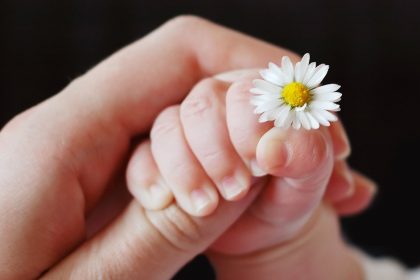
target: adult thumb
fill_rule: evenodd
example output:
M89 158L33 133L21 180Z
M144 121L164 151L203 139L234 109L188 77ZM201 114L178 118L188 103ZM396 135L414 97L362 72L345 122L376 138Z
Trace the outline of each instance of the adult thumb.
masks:
M260 190L263 181L254 186L246 198L238 202L231 202L223 201L212 215L204 217L192 217L186 213L174 203L165 209L157 211L144 210L136 201L132 201L123 213L110 225L52 268L44 275L43 279L153 279L169 279L183 266L194 257L208 248L244 211L255 198Z

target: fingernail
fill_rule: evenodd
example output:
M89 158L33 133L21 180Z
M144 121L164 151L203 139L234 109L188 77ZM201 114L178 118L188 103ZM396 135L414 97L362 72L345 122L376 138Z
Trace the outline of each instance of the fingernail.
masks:
M213 205L213 200L207 189L202 188L198 188L200 189L196 189L191 192L191 196L193 207L195 208L195 212L199 215L205 215L212 211Z
M261 177L267 175L268 173L261 168L258 163L256 159L252 159L250 163L250 169L253 176L257 177Z
M247 179L245 178L240 178L243 176L228 176L223 179L221 185L223 194L226 200L233 200L237 199L243 195L241 194L244 194L248 188L249 184Z

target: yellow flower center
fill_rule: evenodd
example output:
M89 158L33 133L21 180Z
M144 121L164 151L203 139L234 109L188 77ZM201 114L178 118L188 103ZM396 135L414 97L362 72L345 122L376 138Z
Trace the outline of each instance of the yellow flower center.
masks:
M300 107L304 105L310 101L311 100L311 96L310 91L306 86L301 83L297 82L292 82L283 88L283 91L281 92L281 96L286 103L288 104L292 107Z

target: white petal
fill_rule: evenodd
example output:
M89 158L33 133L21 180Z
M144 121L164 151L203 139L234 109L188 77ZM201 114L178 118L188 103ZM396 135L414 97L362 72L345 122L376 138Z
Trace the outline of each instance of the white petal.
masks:
M322 85L324 86L317 87L311 90L311 91L313 94L317 94L328 93L337 91L340 87L340 85L334 84L328 84L326 85Z
M311 110L311 115L321 124L325 126L330 126L330 124L328 120L323 116L324 115L319 112L321 111L315 110Z
M265 94L267 95L263 95L251 96L250 100L251 104L260 103L266 102L271 100L272 101L279 100L279 96L278 95L270 94Z
M328 93L316 94L313 96L313 100L324 101L336 102L340 100L341 100L341 98L342 94L338 92L330 92Z
M277 127L282 127L287 119L289 115L290 109L291 109L290 106L286 105L283 105L279 110L276 117L274 125Z
M312 77L316 68L316 64L317 63L313 62L311 63L310 63L308 67L302 82L305 85L307 85L308 82Z
M304 56L303 55L301 62L302 60L302 64L305 68L308 67L310 59L310 55L309 53L305 53Z
M310 54L306 53L300 62L296 63L295 67L294 80L298 82L302 82L308 67L309 63L309 55Z
M252 99L251 99L250 102L251 105L255 106L259 106L263 104L265 102L263 101Z
M304 105L299 107L295 107L295 110L296 112L300 111L304 111L306 109L307 105L306 102Z
M268 69L264 69L259 72L262 77L267 81L277 85L280 86L284 84L282 77L281 77L270 70Z
M258 114L269 111L278 107L283 103L281 100L278 99L273 101L272 100L268 101L264 103L263 103L257 107L254 111L255 114Z
M336 121L338 120L337 116L333 114L330 112L323 110L321 111L320 112L325 119L329 121Z
M293 120L292 124L291 125L294 129L299 130L301 126L301 124L299 120L295 117Z
M284 73L279 66L271 62L268 65L270 70L276 75L280 77L278 78L283 81L283 83L279 85L283 86L284 85L286 80L287 80Z
M309 121L306 116L305 112L301 111L297 111L296 113L299 120L303 128L307 129L305 130L310 130L311 128L310 122Z
M283 104L276 108L277 109L272 110L272 114L270 114L270 120L275 120L277 119L279 114L284 110L284 107L288 107Z
M269 121L268 117L269 113L270 112L265 112L261 114L258 120L260 123Z
M283 123L282 127L286 129L290 127L292 123L295 118L296 117L295 112L294 110L290 110L287 117Z
M250 102L251 105L255 106L259 106L267 102L269 100L261 100L255 99L251 99Z
M252 88L251 87L250 92L257 95L274 95L278 96L278 93L269 92L269 91L259 88ZM281 91L282 91L281 87L280 90Z
M301 67L301 62L297 62L294 68L294 81L296 81L300 82L301 77L303 73L302 74Z
M286 83L290 83L293 81L294 73L294 69L293 65L288 56L283 56L282 59L282 70L286 79L285 80Z
M310 123L312 129L318 129L320 126L318 121L314 118L310 112L305 112L308 119Z
M250 99L261 100L270 100L279 99L280 97L280 95L279 94L267 93L266 94L258 95L251 95Z
M268 92L259 88L254 87L256 88L252 88L251 87L250 92L257 95L263 95L271 93L269 92Z
M257 79L253 81L254 86L268 92L273 93L279 94L281 92L281 88L278 86L264 80L260 79Z
M314 73L311 79L310 79L306 85L311 89L315 87L320 84L325 77L328 71L329 67L329 66L322 64L317 67L316 68Z
M319 101L315 100L311 102L310 107L313 108L327 110L333 111L337 111L341 108L340 107L339 105L332 102L324 101Z
M281 69L277 64L270 62L268 64L269 69L275 73L279 75L282 75L283 73Z
M301 124L301 123L298 116L298 112L295 112L295 115L296 113L294 120L293 118L292 126L293 128L298 130L299 128L300 130Z
M267 121L271 121L275 120L278 113L279 108L280 109L279 107L268 111L267 110L266 117Z

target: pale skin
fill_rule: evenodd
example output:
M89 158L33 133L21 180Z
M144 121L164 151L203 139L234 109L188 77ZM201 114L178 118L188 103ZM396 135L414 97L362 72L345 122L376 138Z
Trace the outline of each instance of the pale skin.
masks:
M168 279L197 254L207 252L219 279L271 279L272 275L280 275L286 279L307 279L308 272L316 279L362 279L359 265L340 236L337 214L352 214L362 211L369 203L376 189L372 182L349 168L345 162L350 150L342 124L336 123L330 127L311 132L273 129L270 123L259 124L247 100L255 69L241 75L228 74L212 77L217 74L236 69L264 67L269 62L288 54L295 61L300 58L291 52L191 16L183 16L170 21L149 35L118 52L73 82L57 95L16 117L3 128L0 134L0 261L0 275L6 279L29 279L41 276L46 279L138 279ZM150 139L145 138L131 150L135 138L150 131ZM132 197L123 195L127 187L117 183L123 181L125 167L127 185Z

